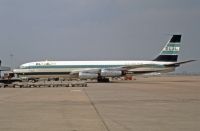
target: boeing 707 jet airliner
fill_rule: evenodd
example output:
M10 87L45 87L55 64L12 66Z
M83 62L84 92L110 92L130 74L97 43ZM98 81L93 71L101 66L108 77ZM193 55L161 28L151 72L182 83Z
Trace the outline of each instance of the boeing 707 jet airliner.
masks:
M163 73L170 72L174 71L176 67L178 67L183 64L194 61L196 60L190 60L179 62L177 62L178 58L178 54L180 50L181 36L182 35L173 35L161 51L159 55L154 59L150 61L131 61L133 60L127 61L42 61L26 63L21 65L19 69L14 69L13 72L18 75L37 78L46 76L50 77L54 77L67 76L70 78L89 79L97 79L99 83L100 82L103 82L108 81L109 76L110 77L120 77L128 75L126 74L133 75L142 74L155 73L153 72L159 73Z

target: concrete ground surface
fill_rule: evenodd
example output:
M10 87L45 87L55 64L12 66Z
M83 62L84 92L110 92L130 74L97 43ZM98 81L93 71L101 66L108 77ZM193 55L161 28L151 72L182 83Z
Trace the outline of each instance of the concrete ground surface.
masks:
M154 77L144 78L140 77L133 81L118 81L110 83L89 83L87 87L52 88L0 88L0 131L190 131L200 131L200 76L174 76L172 77Z

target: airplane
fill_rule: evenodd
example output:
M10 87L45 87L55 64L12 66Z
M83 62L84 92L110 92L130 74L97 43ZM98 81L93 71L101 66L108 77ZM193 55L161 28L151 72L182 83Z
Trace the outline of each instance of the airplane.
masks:
M97 79L98 82L109 82L109 78L112 77L120 77L128 75L133 75L153 73L165 73L174 71L176 67L178 67L183 64L191 62L196 60L189 60L185 61L177 62L178 58L178 55L180 51L181 35L179 34L174 34L164 47L156 58L150 61L132 61L134 60L126 61L41 61L26 63L21 65L19 69L14 69L13 72L18 75L24 76L35 77L35 78L40 77L53 77L51 78L58 76L68 76L68 78L91 79Z

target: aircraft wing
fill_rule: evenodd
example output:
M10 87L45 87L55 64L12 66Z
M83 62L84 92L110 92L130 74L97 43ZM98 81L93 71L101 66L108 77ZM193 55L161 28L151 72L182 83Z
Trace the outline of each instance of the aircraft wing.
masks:
M181 65L182 64L183 64L187 63L192 62L197 60L186 60L188 61L176 62L168 64L161 65L153 64L144 64L132 65L128 65L116 67L108 68L87 68L83 70L84 69L78 70L76 70L70 73L71 74L77 74L81 72L84 73L95 73L97 74L101 72L101 70L112 71L120 71L131 72L135 74L143 74L155 72L161 72L166 71L166 72L174 70L174 67L177 67ZM160 67L162 68L158 68L154 69L155 65L156 67ZM162 67L167 67L165 68ZM166 69L167 68L169 69Z
M70 74L74 75L72 74L78 74L79 72L86 73L99 73L102 71L100 70L115 71L127 71L131 69L134 69L144 67L149 67L154 65L150 64L140 64L138 65L131 65L123 66L108 68L88 68L79 70L75 70L70 73Z

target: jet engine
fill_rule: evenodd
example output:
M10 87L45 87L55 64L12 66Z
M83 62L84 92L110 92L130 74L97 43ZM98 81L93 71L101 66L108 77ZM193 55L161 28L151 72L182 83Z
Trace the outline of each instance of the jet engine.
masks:
M79 78L82 79L97 79L98 78L98 74L92 73L87 73L79 72Z
M123 72L122 74L122 71L118 71L108 70L102 70L100 75L103 77L117 77L122 76Z

